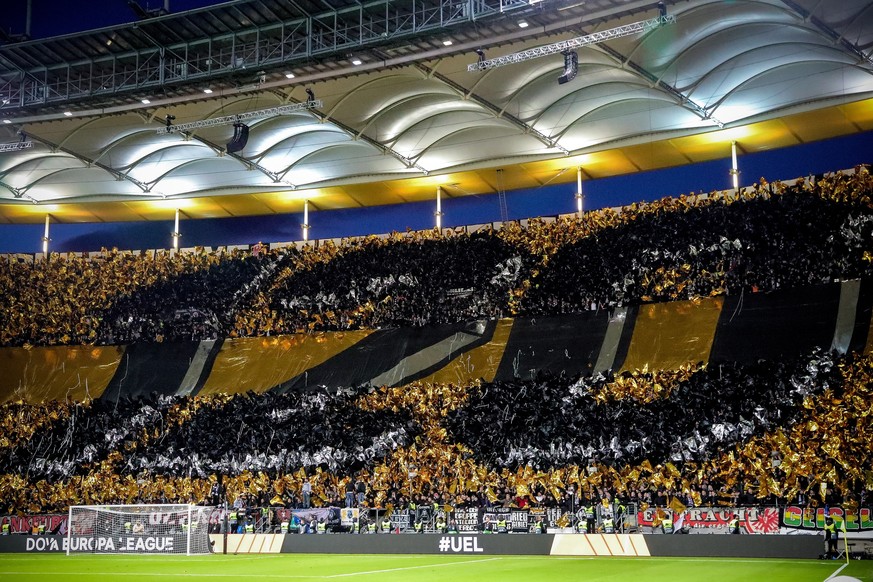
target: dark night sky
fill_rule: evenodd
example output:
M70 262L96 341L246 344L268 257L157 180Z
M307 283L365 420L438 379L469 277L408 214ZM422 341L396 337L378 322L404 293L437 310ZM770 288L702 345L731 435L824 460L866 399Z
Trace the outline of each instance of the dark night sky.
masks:
M128 5L128 0L32 0L32 21L31 36L36 39L78 32L136 21L137 17ZM3 8L0 12L0 28L14 35L23 34L25 30L27 0L2 0ZM211 5L224 3L218 0L170 0L170 10L175 13ZM138 0L140 6L148 10L162 8L165 0Z

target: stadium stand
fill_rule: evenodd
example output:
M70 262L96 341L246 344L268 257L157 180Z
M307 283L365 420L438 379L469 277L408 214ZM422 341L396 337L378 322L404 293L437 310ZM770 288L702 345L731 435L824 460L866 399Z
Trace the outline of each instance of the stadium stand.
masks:
M303 481L310 480L316 506L342 506L347 483L365 482L367 506L548 507L568 512L583 503L618 499L644 506L869 504L870 175L865 168L791 186L763 184L738 198L696 197L587 214L582 218L443 237L429 231L253 255L237 251L153 255L107 252L94 257L54 256L47 262L2 261L6 296L1 355L8 368L0 420L7 429L0 449L0 495L7 511L62 511L70 503L207 502L215 482L228 500L247 499L254 506L301 507ZM186 381L201 342L210 352L195 381ZM43 313L18 308L37 291L48 309ZM129 345L72 345L89 337L96 344L136 339ZM157 379L145 371L163 362Z
M0 162L0 247L19 249L39 230L43 253L0 254L0 526L16 533L72 533L74 505L187 505L172 522L150 507L138 527L168 525L190 543L193 528L210 552L208 533L547 533L688 533L691 526L729 533L784 533L821 529L832 511L857 531L873 532L873 177L861 150L838 156L828 149L871 142L869 2L750 1L538 2L533 0L392 2L235 0L161 15L130 1L139 22L41 40L0 34ZM407 231L346 237L362 206L381 206L385 225L408 211ZM527 62L561 48L540 46L547 36L566 42L582 28L595 34L568 50L558 90L549 66ZM443 204L468 204L492 190L501 221L491 209L476 225L444 220ZM134 536L133 511L99 531L97 517L83 519L77 534L104 543ZM806 177L782 181L757 180L757 163L792 157ZM645 545L601 540L589 555L638 555ZM708 173L706 189L735 185L728 191L657 197L686 188L688 176ZM310 209L337 223L330 239L311 240ZM129 240L174 244L174 250L122 247ZM278 535L257 544L279 554L288 538ZM507 187L527 197L522 211L507 204ZM737 150L748 159L746 187L740 186ZM645 183L670 171L670 191ZM434 551L467 552L447 537ZM199 504L209 523L194 522L188 504ZM488 59L484 50L502 47L520 52ZM248 245L252 232L285 235ZM609 191L603 182L634 175Z

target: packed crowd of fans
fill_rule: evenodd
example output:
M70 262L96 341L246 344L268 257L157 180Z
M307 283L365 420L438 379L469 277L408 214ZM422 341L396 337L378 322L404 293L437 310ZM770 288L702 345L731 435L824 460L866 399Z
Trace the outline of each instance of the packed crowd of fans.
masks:
M594 456L611 465L622 463L637 464L647 458L664 459L677 462L710 458L719 448L762 433L775 426L793 423L800 413L804 398L840 383L838 375L830 356L779 362L763 362L751 365L719 365L684 374L673 383L656 384L662 393L645 401L630 397L604 401L591 396L617 381L611 374L577 378L547 377L537 380L490 384L474 394L466 406L453 412L447 420L447 427L462 443L477 443L472 448L481 461L513 469L529 465L537 469L583 463Z
M258 244L258 252L228 251L136 254L109 250L98 259L60 254L34 264L0 259L0 341L0 345L111 344L269 335L310 331L429 325L508 316L567 313L643 303L793 287L868 275L873 251L873 178L863 166L856 174L825 176L813 182L801 181L791 186L761 184L734 197L720 195L668 198L649 204L589 212L581 217L550 222L533 220L525 228L513 222L496 231L488 229L469 234L426 231L301 247L291 246L268 251Z
M873 406L873 358L815 352L790 361L691 368L677 372L642 372L586 378L546 378L466 385L416 384L408 387L294 393L145 398L114 403L97 400L61 408L7 403L0 408L0 419L13 426L26 418L38 428L0 449L0 495L10 511L63 509L67 504L89 502L214 502L209 491L220 478L231 500L243 494L300 506L303 482L310 481L314 505L342 505L347 486L361 482L368 506L402 506L410 501L465 506L560 506L576 496L662 504L675 496L688 506L776 503L869 503L872 427L869 415L856 414Z
M235 311L276 268L277 258L266 253L255 256L246 251L208 253L201 249L196 252L173 254L164 251L138 254L114 250L101 253L99 257L84 257L73 254L51 256L50 260L31 263L14 260L0 260L0 338L0 346L19 346L71 344L114 344L185 339L214 339L229 332Z
M720 295L755 290L765 291L824 283L837 279L855 279L869 272L869 264L862 259L873 231L873 210L864 203L836 201L822 197L819 183L813 191L791 188L776 196L757 196L727 204L715 203L650 214L561 246L530 282L521 304L526 313L549 314L581 311L595 305L609 307Z
M674 497L689 505L790 502L868 504L873 484L871 416L857 413L873 408L873 357L816 352L794 359L660 371L463 384L415 384L398 388L317 390L301 393L157 397L32 405L11 402L0 406L0 512L61 510L70 504L109 502L216 502L210 493L219 480L228 500L247 495L293 505L303 503L303 483L311 484L314 505L342 504L350 487L372 506L430 503L533 506L565 505L580 495L588 499L615 498L659 505ZM737 197L685 197L553 222L538 221L470 234L413 233L278 250L138 254L109 251L98 260L58 255L33 264L0 259L0 345L106 344L430 324L521 314L555 314L641 303L781 288L869 275L873 251L873 179L864 168L854 175L835 175L789 187L762 185Z

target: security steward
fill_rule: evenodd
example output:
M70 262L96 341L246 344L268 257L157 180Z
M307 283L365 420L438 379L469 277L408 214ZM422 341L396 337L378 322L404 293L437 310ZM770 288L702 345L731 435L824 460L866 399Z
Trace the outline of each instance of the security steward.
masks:
M828 515L825 520L824 529L826 548L826 559L835 559L837 555L838 529L832 517Z
M741 533L740 527L740 523L737 514L734 514L728 525L729 533L737 535Z
M386 515L383 519L381 523L381 529L382 533L391 533L392 527L391 521L389 517Z
M436 533L446 533L446 521L444 516L440 515L436 519L435 523Z
M239 521L239 512L237 509L233 509L228 515L229 529L230 533L236 533L237 528Z
M663 534L674 534L674 525L672 517L672 512L668 512L668 514L662 519L662 523L661 525Z
M591 534L595 533L596 519L595 509L594 504L589 502L585 507L584 511L586 523L587 533Z
M507 522L504 516L501 514L497 521L497 533L502 534L508 533L508 529Z

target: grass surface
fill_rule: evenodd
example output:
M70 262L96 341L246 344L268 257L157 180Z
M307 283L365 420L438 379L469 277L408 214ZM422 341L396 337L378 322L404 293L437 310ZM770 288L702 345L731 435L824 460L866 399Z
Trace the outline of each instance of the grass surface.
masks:
M809 560L676 558L584 558L493 556L465 557L461 556L309 555L280 554L276 555L149 556L77 555L69 557L55 554L1 554L0 559L0 579L22 582L34 580L69 580L73 582L151 580L165 582L174 580L250 578L269 582L280 580L356 579L384 582L461 580L515 582L581 580L585 581L690 582L727 580L749 582L823 582L846 562ZM866 582L873 582L873 561L854 561L840 572L840 576L851 576Z

